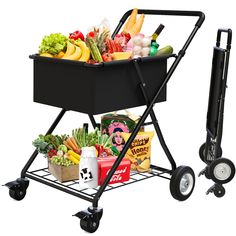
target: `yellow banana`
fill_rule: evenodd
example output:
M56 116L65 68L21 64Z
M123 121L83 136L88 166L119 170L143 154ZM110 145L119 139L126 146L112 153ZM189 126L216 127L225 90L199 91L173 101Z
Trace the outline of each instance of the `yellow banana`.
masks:
M90 51L88 47L86 46L85 42L81 41L76 41L75 44L80 47L82 51L82 55L79 60L80 61L87 62L90 58Z
M64 56L63 59L74 60L79 60L81 56L82 52L81 48L77 46L73 46L75 47L75 52L72 54L68 56Z
M68 41L67 44L67 49L63 57L61 57L67 59L64 57L67 57L71 55L75 52L75 48L74 44L73 44Z
M41 53L40 56L47 57L53 57L53 55L49 53L48 53L44 52L46 53Z

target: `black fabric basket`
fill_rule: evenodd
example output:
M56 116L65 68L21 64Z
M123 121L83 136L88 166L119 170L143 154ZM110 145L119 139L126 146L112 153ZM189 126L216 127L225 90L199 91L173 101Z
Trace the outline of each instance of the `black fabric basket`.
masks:
M34 101L36 102L76 111L93 115L118 110L145 105L146 103L141 91L137 73L135 69L133 60L125 60L96 64L94 65L82 62L44 57L35 54L30 56L34 61ZM150 100L154 97L158 89L164 81L167 71L167 60L171 55L166 56L140 58L139 63L140 68L145 81L148 95ZM165 86L156 102L166 101L166 88Z

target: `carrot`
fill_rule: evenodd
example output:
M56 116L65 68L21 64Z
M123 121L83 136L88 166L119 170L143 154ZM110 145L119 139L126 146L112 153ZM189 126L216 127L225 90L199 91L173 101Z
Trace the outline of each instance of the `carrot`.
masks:
M79 149L78 145L74 137L71 137L70 139L73 144L74 144L77 149Z
M137 8L134 8L131 14L124 27L123 32L128 33L129 33L129 29L130 31L131 29L134 25L136 23L136 19L138 10Z
M134 25L129 31L128 33L130 33L131 37L139 33L140 32L144 21L145 16L146 15L142 14L141 15L138 19L136 23Z
M71 137L70 139L72 142L76 147L75 153L76 152L78 154L82 153L81 152L81 149L78 145L74 137Z
M69 145L70 146L71 146L73 151L76 151L77 148L76 147L73 143L69 137L67 140L66 140Z
M73 148L65 141L63 141L63 143L68 149L73 150Z

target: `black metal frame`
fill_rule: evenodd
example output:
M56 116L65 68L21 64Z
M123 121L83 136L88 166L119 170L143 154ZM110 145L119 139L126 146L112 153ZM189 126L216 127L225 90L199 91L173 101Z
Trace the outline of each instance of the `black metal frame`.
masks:
M140 84L141 89L147 106L144 112L120 154L114 163L109 173L101 186L100 186L95 195L91 196L92 195L88 196L80 191L75 191L64 185L50 182L44 177L38 176L34 173L38 171L29 172L28 170L31 165L35 159L38 153L36 149L22 170L21 175L22 178L27 177L70 194L91 202L94 208L98 207L98 202L101 196L106 189L108 185L110 180L126 153L129 147L133 141L135 137L139 131L142 125L146 125L153 124L162 147L171 165L171 170L170 170L152 165L151 166L152 171L162 171L154 175L161 177L161 173L167 173L171 175L176 168L176 164L166 144L162 134L153 109L154 104L163 88L164 88L169 80L180 61L185 54L188 47L195 35L197 31L201 26L206 16L202 12L196 11L182 11L160 10L145 10L141 9L137 11L139 14L156 15L188 16L197 16L198 18L194 28L191 33L184 45L177 55L175 55L175 60L168 71L164 81L156 93L156 94L150 101L147 95L145 88L146 85L139 66L140 59L135 59L134 64ZM113 37L117 34L131 13L132 9L124 14L114 32L112 36ZM62 109L60 113L46 134L52 133L52 132L60 121L66 111L65 109ZM89 118L94 128L98 125L95 120L93 115L89 113ZM152 121L147 123L144 122L149 114ZM124 183L123 185L128 185ZM170 178L164 177L168 179Z
M219 50L224 50L225 55L224 60L224 64L222 70L222 78L220 78L220 91L218 101L215 102L218 104L211 104L209 103L208 108L207 123L206 127L207 133L205 149L205 153L208 155L204 155L204 161L208 164L209 164L217 158L219 157L219 151L221 147L221 144L223 129L224 105L225 101L225 96L227 85L227 78L230 53L232 37L232 30L230 29L218 29L217 36L216 45L216 49ZM227 44L225 48L225 49L220 48L221 34L222 32L227 33ZM218 117L214 117L217 121L216 125L209 117L211 112L212 113L212 109L216 109L216 116ZM210 126L214 126L215 127L215 131L213 134L211 131ZM210 95L213 94L210 90ZM209 101L211 99L209 95ZM213 81L210 82L213 83ZM218 108L218 113L217 111Z

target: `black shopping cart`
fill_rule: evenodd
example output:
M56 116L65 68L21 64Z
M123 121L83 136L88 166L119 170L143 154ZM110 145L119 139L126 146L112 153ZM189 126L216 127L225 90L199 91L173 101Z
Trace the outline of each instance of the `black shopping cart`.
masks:
M199 28L201 27L205 17L203 13L198 11L145 10L138 10L139 14L143 13L149 15L188 16L199 17L192 31L184 45L178 54L139 58L131 60L126 60L106 62L93 65L82 62L42 57L36 54L29 57L34 60L34 101L37 102L62 108L61 112L48 130L47 134L51 134L66 112L66 111L71 110L88 114L90 120L94 128L98 126L93 115L139 106L146 105L146 108L130 137L114 164L102 185L95 189L78 189L79 181L73 181L70 183L62 183L52 179L48 168L44 168L33 170L29 170L39 152L36 149L21 172L21 177L15 181L6 184L10 190L10 195L13 199L22 200L25 196L29 181L31 179L91 202L93 205L86 210L78 212L75 216L79 217L81 226L85 231L93 233L97 230L103 212L102 208L98 207L98 202L104 192L157 176L170 180L170 192L175 199L182 201L187 199L192 193L195 183L195 178L193 170L187 166L177 166L165 142L153 109L154 103L166 101L166 85L183 56ZM150 172L144 173L131 173L130 181L122 183L118 185L109 185L109 182L126 153L129 147L142 126L153 125L160 141L160 143L172 167L169 169L152 165ZM131 13L131 10L124 14L114 32L112 36L114 38ZM167 60L172 57L175 60L167 72ZM151 122L144 122L150 114ZM71 85L69 89L65 89L65 84Z
M208 105L207 118L206 128L207 132L206 142L202 144L199 150L200 159L207 164L206 168L200 172L199 176L204 175L209 179L212 179L215 183L206 193L208 194L213 191L216 197L223 197L225 193L225 189L222 185L227 183L231 181L235 174L235 167L232 161L226 158L222 158L222 150L221 145L223 126L224 105L225 99L225 94L227 86L227 78L229 61L232 37L232 29L219 29L217 34L217 38L216 45L213 50L213 55L211 77L209 97ZM222 32L227 33L227 45L225 49L220 47L221 37Z

